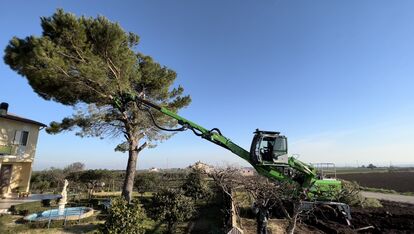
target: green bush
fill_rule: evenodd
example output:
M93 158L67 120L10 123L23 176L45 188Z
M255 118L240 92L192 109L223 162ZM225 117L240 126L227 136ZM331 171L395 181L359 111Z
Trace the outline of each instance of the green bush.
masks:
M148 172L144 173L138 173L135 178L134 185L139 193L143 196L145 192L157 192L159 187L161 183L161 178L159 174L157 173L151 172Z
M138 202L130 204L122 198L116 198L111 201L111 207L105 223L102 229L102 233L115 234L140 234L145 233L146 229L145 221L147 217L144 210Z
M51 205L51 199L43 199L41 202L43 207L50 207Z
M367 207L382 207L380 201L374 198L365 198L365 197L361 195L360 190L361 192L361 187L356 182L342 181L342 190L339 195L338 200L351 206L362 207L366 208Z
M166 222L167 226L167 233L174 233L177 223L183 221L190 219L194 215L195 211L194 201L190 198L185 196L183 190L179 189L166 189L159 192L154 196L153 201L153 208L152 212L155 217L158 221Z
M203 177L205 177L203 172L199 169L192 169L192 171L186 176L186 180L182 186L182 188L186 196L190 197L196 201L200 199L207 198L211 197L212 193L212 191Z

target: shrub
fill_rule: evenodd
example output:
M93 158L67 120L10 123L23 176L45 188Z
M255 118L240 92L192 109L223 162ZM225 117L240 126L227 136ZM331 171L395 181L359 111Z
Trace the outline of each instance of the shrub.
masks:
M102 229L103 233L107 233L110 234L114 233L119 234L129 234L131 233L136 234L140 234L145 233L146 227L144 223L147 218L144 210L138 202L130 204L124 199L119 197L112 200L111 203L111 207L105 223Z
M360 187L356 182L342 181L342 189L338 196L338 201L345 203L351 206L358 206L362 203L363 199L362 195L360 195Z
M174 233L177 222L183 221L187 220L191 218L195 211L194 203L192 199L185 196L183 191L180 189L166 189L159 192L154 196L153 201L153 213L155 217L159 220L167 223L167 233Z
M351 206L366 207L382 207L380 201L374 198L366 198L360 194L361 188L356 182L342 181L342 190L339 195L338 200Z
M42 202L42 206L45 207L50 207L51 205L51 199L44 199L40 202Z
M134 185L137 189L141 196L146 192L157 192L159 186L160 186L161 180L160 176L157 173L151 172L147 173L141 173L137 174L134 183Z
M186 180L182 187L184 191L186 196L193 198L196 201L200 199L207 198L211 196L212 192L210 188L207 184L203 177L203 172L199 169L194 169L186 176Z

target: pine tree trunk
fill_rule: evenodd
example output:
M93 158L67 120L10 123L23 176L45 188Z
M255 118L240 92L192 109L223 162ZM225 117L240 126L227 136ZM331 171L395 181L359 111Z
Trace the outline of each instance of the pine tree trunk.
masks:
M128 161L125 178L122 191L122 195L126 201L131 202L132 198L133 187L135 175L137 164L138 151L137 150L137 144L136 142L132 142L131 144L130 142L129 153Z

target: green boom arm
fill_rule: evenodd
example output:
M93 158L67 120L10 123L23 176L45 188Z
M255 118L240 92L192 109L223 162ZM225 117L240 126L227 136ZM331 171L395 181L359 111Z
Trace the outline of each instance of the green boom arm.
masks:
M249 152L234 143L229 139L221 135L219 131L215 131L209 130L193 122L182 117L167 109L168 108L161 107L141 98L135 98L138 102L143 104L146 106L156 109L164 114L169 116L177 120L179 124L187 128L192 130L197 135L209 141L225 148L229 150L240 157L250 162L249 157Z
M180 130L190 129L197 135L211 142L227 149L250 163L256 170L260 174L274 180L281 181L285 181L299 184L306 192L308 199L324 200L328 202L327 204L337 206L339 210L345 215L347 220L351 219L349 206L343 203L335 203L330 202L341 189L341 182L337 180L329 180L317 179L317 174L315 168L298 160L293 157L289 157L287 163L271 164L257 164L252 161L250 157L250 153L227 138L223 136L218 129L209 130L195 123L180 116L164 107L161 107L146 100L135 96L134 98L125 100L136 101L139 106L145 106L155 124L156 124L149 108L153 108L172 118L177 120L179 124L183 126ZM294 170L294 175L290 174L291 170ZM285 169L288 169L287 174ZM162 127L156 126L162 129ZM325 204L323 201L321 204Z
M180 116L166 108L157 105L144 99L137 97L131 99L149 108L155 109L172 118L177 120L179 124L185 128L190 129L197 135L211 142L229 150L238 156L249 162L257 171L260 174L269 178L283 181L298 182L303 187L308 187L312 185L316 176L316 170L312 167L292 157L289 157L288 164L280 165L266 165L253 163L250 158L250 153L241 147L234 143L228 138L222 135L218 129L209 130L195 123ZM291 178L280 169L285 167L292 168L300 172L301 176L296 178Z

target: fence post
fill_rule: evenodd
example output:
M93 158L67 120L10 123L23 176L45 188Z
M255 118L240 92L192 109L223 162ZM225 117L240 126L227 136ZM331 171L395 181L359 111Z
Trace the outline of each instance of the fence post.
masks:
M51 217L52 211L54 209L51 209L49 213L49 217L48 220L49 218L48 223L48 227L47 228L49 229L51 221Z
M67 217L67 213L68 209L66 208L65 207L64 216L64 226L63 224L64 228L66 225Z
M79 213L78 220L78 224L80 224L82 211L82 207L79 207Z

